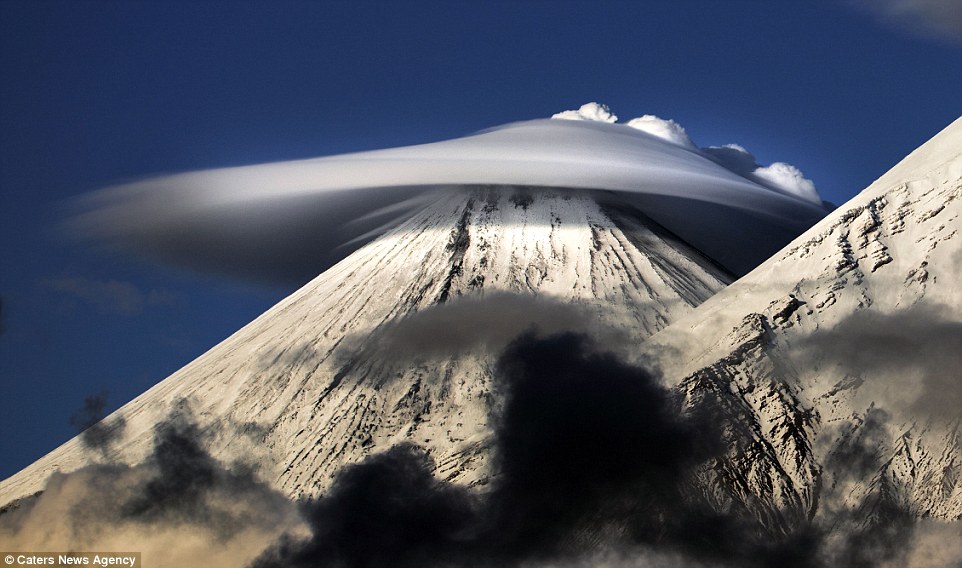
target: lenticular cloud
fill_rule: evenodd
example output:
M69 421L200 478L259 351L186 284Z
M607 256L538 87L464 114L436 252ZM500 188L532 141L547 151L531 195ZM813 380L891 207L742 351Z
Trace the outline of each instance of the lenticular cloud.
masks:
M148 179L97 191L82 198L70 225L77 234L177 264L262 279L299 280L312 277L369 240L395 226L441 193L477 187L513 188L521 186L593 191L637 208L736 274L744 273L823 216L826 212L813 184L791 165L779 163L763 168L740 146L698 149L678 123L648 115L621 125L606 106L590 102L576 111L561 112L553 118L513 123L460 138L433 143L303 160L191 172Z

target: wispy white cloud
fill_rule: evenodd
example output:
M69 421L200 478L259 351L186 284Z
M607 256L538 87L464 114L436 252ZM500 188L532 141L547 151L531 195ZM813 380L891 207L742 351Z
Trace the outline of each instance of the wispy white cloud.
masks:
M958 0L849 0L857 7L872 13L889 25L906 30L917 35L951 40L962 43L962 3Z
M168 290L154 289L145 292L131 283L117 280L100 280L81 277L64 277L42 281L44 286L95 307L103 313L127 316L135 316L143 312L145 306L175 306L181 301L180 296Z

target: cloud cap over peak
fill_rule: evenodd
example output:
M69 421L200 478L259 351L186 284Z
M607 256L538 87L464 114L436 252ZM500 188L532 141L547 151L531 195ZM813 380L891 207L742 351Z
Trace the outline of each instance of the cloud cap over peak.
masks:
M73 233L168 262L264 280L303 281L314 276L371 239L391 229L434 200L439 193L476 186L564 188L613 192L736 273L744 273L826 214L817 195L789 191L729 168L710 154L627 125L611 123L616 118L605 106L591 103L578 110L593 120L535 120L505 125L460 138L426 144L302 160L191 172L143 180L94 192L75 202L76 213L67 225ZM673 121L655 123L687 138L683 129ZM743 237L732 236L732 226L751 228Z

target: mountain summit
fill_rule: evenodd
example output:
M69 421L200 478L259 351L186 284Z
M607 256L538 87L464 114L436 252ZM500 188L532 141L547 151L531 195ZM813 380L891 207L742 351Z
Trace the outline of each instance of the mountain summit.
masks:
M113 457L135 464L151 450L153 428L179 399L189 399L202 428L213 432L212 455L224 461L253 458L271 483L292 496L315 495L324 490L340 467L407 439L425 446L439 465L439 476L468 483L484 478L486 424L492 392L491 370L498 350L530 326L546 332L574 329L598 333L612 343L634 345L673 322L731 282L731 275L640 212L601 193L501 187L453 192L422 210L406 222L349 256L195 361L117 411L127 427ZM1 484L0 503L38 491L52 471L68 471L86 464L93 456L78 437Z

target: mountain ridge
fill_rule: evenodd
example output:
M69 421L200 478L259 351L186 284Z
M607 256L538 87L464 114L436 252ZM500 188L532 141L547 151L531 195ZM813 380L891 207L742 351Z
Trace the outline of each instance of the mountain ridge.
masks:
M662 364L668 378L684 389L713 387L747 409L760 438L770 442L781 467L790 474L792 491L801 497L798 514L821 514L829 495L841 484L846 491L831 497L853 507L885 492L914 516L954 520L962 518L962 457L958 413L938 411L935 396L959 401L959 376L945 365L937 366L941 351L924 344L959 340L956 276L962 256L958 235L962 176L962 118L923 145L852 200L806 232L765 263L700 306L696 311L649 339L646 350ZM873 456L872 466L855 480L837 458L863 442L871 446L856 448ZM932 381L940 381L938 392L926 392ZM670 357L659 357L659 347L669 349ZM902 363L886 351L897 352Z

